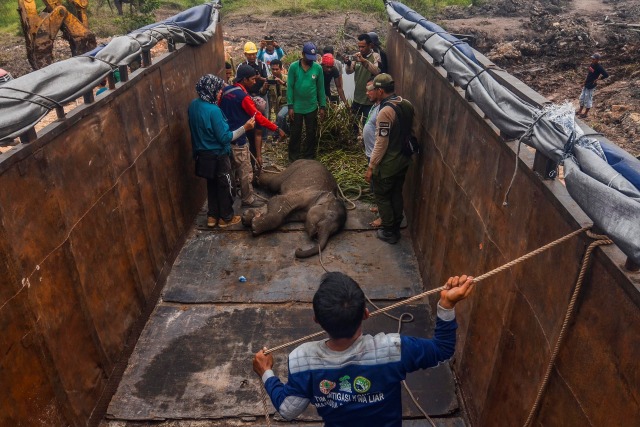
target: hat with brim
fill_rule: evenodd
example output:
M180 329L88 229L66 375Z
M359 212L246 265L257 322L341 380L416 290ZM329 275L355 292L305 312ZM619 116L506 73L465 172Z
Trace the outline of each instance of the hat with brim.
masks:
M376 75L373 80L373 84L374 88L382 88L384 89L392 87L394 84L394 80L389 74L383 73L380 74Z
M255 69L249 65L247 64L241 64L238 68L236 74L236 76L234 80L234 83L238 83L246 78L250 78L256 75L257 73Z
M315 44L311 42L305 42L303 46L303 54L306 59L312 61L316 61L317 57L317 53Z
M380 47L381 44L378 36L376 32L370 32L366 34L368 34L374 46Z
M599 60L601 57L601 55L597 53L595 53L590 57L593 59Z

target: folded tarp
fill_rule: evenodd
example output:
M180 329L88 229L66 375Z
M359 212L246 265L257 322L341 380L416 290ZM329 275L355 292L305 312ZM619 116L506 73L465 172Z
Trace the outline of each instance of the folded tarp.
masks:
M124 36L114 38L108 45L93 51L93 55L82 55L58 62L9 82L0 87L0 140L15 138L29 129L44 117L50 110L76 99L96 87L112 70L121 65L127 65L139 57L142 52L150 49L162 39L172 40L176 43L199 45L205 43L213 37L218 17L219 3L216 1L192 8L162 22L144 28Z
M454 46L457 49L464 54L470 59L475 62L478 63L472 48L467 43L460 40L447 32L440 26L432 22L427 20L419 14L403 4L395 1L394 8L397 13L408 21L417 23L417 24L422 26L428 30L451 42Z
M576 125L573 108L570 104L549 106L541 109L526 102L498 82L472 57L459 50L459 44L444 35L436 28L425 24L426 19L400 2L386 2L388 19L446 69L449 77L466 90L467 94L505 136L516 138L540 151L554 161L560 163L564 161L569 173L564 173L568 192L596 225L613 239L622 251L636 263L640 263L640 162L619 148L585 135L581 128Z

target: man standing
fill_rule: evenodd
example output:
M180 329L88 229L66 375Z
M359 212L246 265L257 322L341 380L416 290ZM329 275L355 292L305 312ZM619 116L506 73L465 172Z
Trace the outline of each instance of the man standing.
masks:
M372 182L375 200L381 220L382 229L377 230L377 238L394 245L400 238L400 226L403 219L403 198L402 191L406 173L411 159L402 152L404 141L412 130L414 110L410 102L396 95L392 77L388 74L379 74L373 80L373 92L370 96L381 105L376 121L376 139L365 178L367 182Z
M344 64L339 60L336 57L333 46L325 46L323 49L323 56L326 54L330 54L334 56L334 67L337 69L340 76L344 75ZM334 81L332 80L330 83L330 95L326 94L327 96L336 97L336 100L339 95Z
M473 277L463 275L449 278L440 294L434 338L430 339L393 334L363 335L362 322L370 317L363 291L353 279L341 272L331 272L324 275L321 283L313 298L314 320L329 334L329 339L305 343L293 350L289 357L288 383L283 384L273 371L273 357L260 350L253 359L253 369L261 378L276 410L287 420L295 419L310 403L315 406L326 427L347 426L353 427L372 426L398 427L402 426L402 382L408 373L435 366L453 356L456 343L455 305L470 295L474 287Z
M594 92L597 85L597 80L608 78L609 76L605 69L598 63L601 57L599 53L594 53L591 57L591 61L579 100L580 108L577 113L582 118L586 118L592 106ZM584 113L581 112L585 109Z
M328 53L322 56L321 64L322 66L324 77L324 83L325 95L329 100L331 102L337 104L341 100L345 106L348 106L347 100L343 88L343 82L341 74L335 65L335 60L332 54ZM331 85L333 82L335 86L337 93L335 97L331 92Z
M373 104L367 97L366 92L366 85L369 80L380 73L381 60L379 54L373 51L373 44L369 35L365 33L358 36L358 42L357 44L359 52L355 54L353 61L348 58L345 62L347 68L346 73L349 74L355 73L354 79L355 85L353 102L351 108L356 120L360 120L362 126L364 121L368 114L370 109Z
M267 64L268 68L270 65L272 60L280 60L285 54L282 48L278 44L271 36L267 36L265 39L260 42L260 49L257 54L257 59Z
M271 74L265 85L269 100L269 105L276 115L279 111L283 104L286 105L286 86L287 76L284 72L282 62L278 59L274 59L270 64L270 68ZM269 111L268 118L270 118L271 111Z
M287 119L288 115L287 94L287 85L288 75L286 74L281 61L276 59L270 63L271 73L271 80L266 81L269 86L270 105L272 106L276 119L276 124L287 133L290 133Z
M249 95L253 97L261 97L264 101L264 111L269 112L269 105L265 85L268 75L268 69L264 62L257 59L257 48L254 42L247 42L244 46L244 53L246 60L239 65L238 68L244 64L251 66L256 72L256 80L252 87L247 88ZM255 129L247 135L249 141L251 153L257 158L257 146L262 146L263 132L263 127L257 122Z
M257 110L255 103L248 93L248 89L254 85L257 77L254 68L246 64L241 64L237 71L234 85L226 87L223 91L220 107L227 118L230 128L235 129L243 125L250 117L255 117L257 123L270 130L278 132L281 138L285 136L284 132ZM242 207L258 207L262 205L255 197L252 184L253 174L247 137L243 135L231 144L233 166L240 180ZM256 144L256 161L258 166L262 166L261 144Z
M255 71L257 75L254 85L250 88L248 88L248 93L252 96L261 96L261 90L268 76L268 71L265 63L257 59L257 54L258 50L254 42L247 42L244 46L244 53L246 60L239 64L238 68L244 64L251 66Z
M301 158L308 159L314 159L316 154L318 139L318 119L322 120L325 114L326 104L326 99L324 91L324 81L322 68L316 61L316 47L312 42L306 42L303 47L302 58L291 65L288 74L288 84L287 97L289 110L288 114L292 123L289 144L289 161L293 162ZM301 146L303 123L306 131L305 146Z
M362 133L366 158L369 164L374 149L376 138L376 122L379 111L380 105L377 99L376 93L376 89L374 88L373 81L367 83L366 89L368 98L374 103L365 122ZM378 228L382 225L382 220L378 217L369 224L371 227ZM379 212L377 206L374 206L369 209L375 213ZM369 181L371 194L374 194L373 184Z
M368 34L372 41L374 51L379 54L381 59L380 66L381 73L388 73L388 61L386 52L382 48L381 43L378 36L376 32L369 32Z
M258 51L256 45L252 42L247 42L244 46L244 53L246 60L239 65L238 68L244 64L251 66L256 72L257 76L254 84L251 88L247 88L249 95L262 97L267 104L267 112L268 110L268 98L264 86L268 77L268 73L269 71L265 63L257 59L257 53Z

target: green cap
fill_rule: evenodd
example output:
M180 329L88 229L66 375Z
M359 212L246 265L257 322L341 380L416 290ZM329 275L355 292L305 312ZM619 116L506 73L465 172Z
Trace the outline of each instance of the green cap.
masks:
M394 84L394 80L393 79L390 75L385 73L381 73L381 74L376 75L373 80L373 86L376 88L387 88Z

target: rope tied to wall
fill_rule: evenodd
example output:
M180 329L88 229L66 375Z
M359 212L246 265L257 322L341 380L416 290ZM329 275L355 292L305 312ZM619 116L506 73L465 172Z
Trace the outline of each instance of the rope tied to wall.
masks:
M490 277L502 272L568 240L584 232L591 238L596 240L589 245L582 260L582 265L561 331L544 378L536 399L524 427L530 427L533 417L538 409L541 398L548 383L550 374L569 323L575 311L575 304L594 249L599 246L614 243L606 236L594 234L590 230L592 226L585 226L536 249L498 267L474 278L473 282L478 283ZM437 288L418 294L372 312L369 317L380 315L399 307L419 300L447 289L445 285ZM271 348L264 348L264 353L269 354L307 341L311 339L326 335L325 331L320 331ZM261 379L259 379L264 408L268 426L270 426L267 398ZM322 261L322 251L319 252L322 268L327 271ZM402 314L397 320L402 323Z
M567 310L558 339L555 345L552 353L544 376L537 393L536 398L524 426L525 427L531 426L539 408L544 393L549 382L551 371L552 370L567 332L569 323L570 323L575 313L575 305L583 284L583 280L591 260L593 251L599 246L604 245L608 245L613 243L607 236L595 234L587 230L587 235L594 240L587 248L583 257L580 271Z
M519 159L521 149L521 145L524 139L529 138L533 133L534 126L546 115L548 114L548 110L547 112L542 112L527 129L518 140L517 145L517 149L515 157L515 165L513 174L510 182L506 192L504 198L502 205L506 207L508 204L508 197L515 180L517 173L518 169Z

